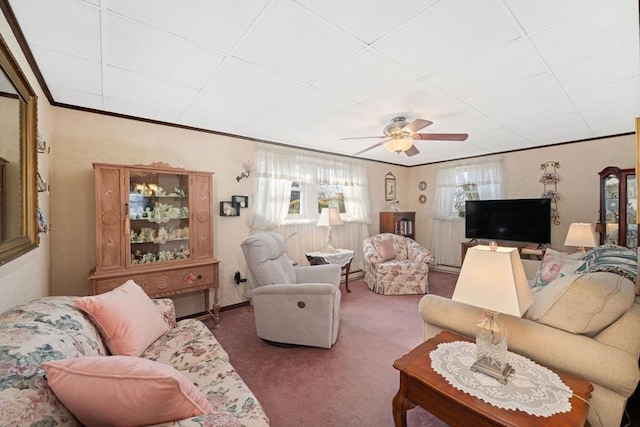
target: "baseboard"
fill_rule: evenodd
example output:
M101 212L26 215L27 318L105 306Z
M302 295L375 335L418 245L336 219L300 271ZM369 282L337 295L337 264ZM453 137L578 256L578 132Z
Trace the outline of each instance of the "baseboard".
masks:
M194 319L201 320L211 318L210 314L206 312L197 312L199 313L188 314L190 315L182 316L175 319L178 321L185 319L189 319L193 318ZM226 306L220 308L220 312L228 311L234 309L250 305L250 301L245 301L243 302Z
M434 266L430 266L430 270L435 271L444 272L448 273L459 274L461 269L460 267L451 266L443 265L432 265Z
M361 279L364 277L364 271L362 270L356 270L358 271L354 271L350 272L349 277L349 281ZM344 282L344 275L342 275L343 279L341 279L341 282Z

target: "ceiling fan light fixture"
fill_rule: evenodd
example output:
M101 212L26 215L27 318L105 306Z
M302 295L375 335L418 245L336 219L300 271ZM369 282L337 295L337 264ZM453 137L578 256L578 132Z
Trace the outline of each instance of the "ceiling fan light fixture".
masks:
M413 138L409 136L406 137L390 139L384 143L384 147L388 150L392 152L396 152L398 153L403 152L409 149L413 144Z

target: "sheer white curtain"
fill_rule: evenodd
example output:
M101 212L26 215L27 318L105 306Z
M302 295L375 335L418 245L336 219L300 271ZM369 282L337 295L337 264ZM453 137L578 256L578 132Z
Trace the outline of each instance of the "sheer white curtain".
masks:
M432 209L433 226L431 247L434 253L436 264L455 266L461 266L461 249L460 244L464 239L464 218L460 217L454 208L456 189L460 185L476 183L480 200L501 199L503 194L502 185L502 158L490 158L471 163L458 164L440 168L436 174L434 201Z
M355 251L351 267L353 271L363 268L362 253L362 242L368 235L368 225L371 221L370 204L366 168L361 162L325 155L267 146L257 148L254 173L254 198L249 221L252 233L267 231L277 232L287 239L287 255L301 264L306 261L305 253L322 249L326 245L327 233L326 227L317 227L318 212L308 213L307 217L292 219L287 217L291 194L291 184L295 182L318 185L324 184L343 186L346 213L341 215L345 225L333 227L332 238L334 247L347 248Z

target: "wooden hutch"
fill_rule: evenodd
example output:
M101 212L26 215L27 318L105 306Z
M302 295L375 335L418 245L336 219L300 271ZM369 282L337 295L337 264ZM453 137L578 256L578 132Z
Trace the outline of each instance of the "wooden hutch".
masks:
M219 261L214 258L212 212L212 186L213 174L209 172L189 171L160 162L149 165L123 165L94 163L95 194L96 266L89 275L90 293L94 295L110 291L131 278L150 296L156 298L200 291L204 293L205 311L213 317L215 325L219 324L218 287ZM213 309L210 304L210 289L214 291Z

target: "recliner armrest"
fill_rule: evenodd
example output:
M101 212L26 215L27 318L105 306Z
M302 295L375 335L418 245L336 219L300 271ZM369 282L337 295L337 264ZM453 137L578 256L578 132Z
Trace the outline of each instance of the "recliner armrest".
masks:
M307 283L325 283L332 284L336 286L340 286L340 278L342 269L339 265L329 264L322 264L324 265L307 266L295 267L294 269L296 276L296 280L298 284Z

